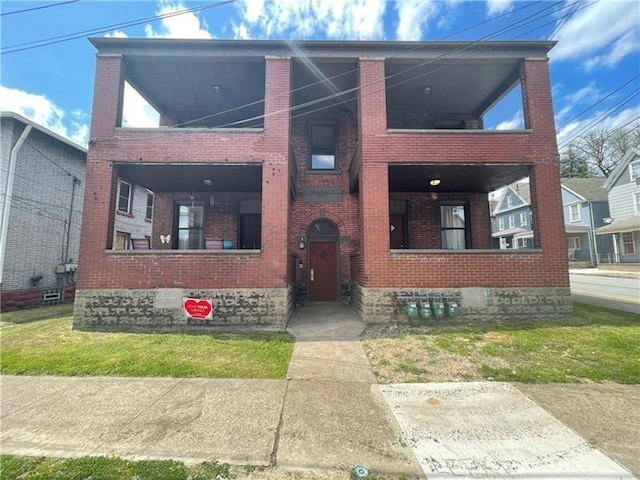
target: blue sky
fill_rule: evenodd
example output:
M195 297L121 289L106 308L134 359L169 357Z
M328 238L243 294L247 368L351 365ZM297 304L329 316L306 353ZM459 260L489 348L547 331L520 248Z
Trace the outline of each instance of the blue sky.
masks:
M1 4L0 109L17 112L58 133L84 145L88 142L95 60L95 51L82 32L101 30L91 36L201 38L399 40L557 40L558 44L551 52L550 68L559 144L563 146L576 134L594 128L611 128L640 124L640 3L635 0L573 0L528 2L507 0L393 0L239 0L218 6L219 1L102 1L86 0L19 13L12 12L59 3L66 0L3 2ZM515 92L485 119L488 128L521 128L520 100ZM129 125L145 125L153 121L151 113L134 94L128 92L125 115ZM200 10L116 28L112 26L162 15L169 15L194 7ZM80 38L39 47L42 41L70 34Z

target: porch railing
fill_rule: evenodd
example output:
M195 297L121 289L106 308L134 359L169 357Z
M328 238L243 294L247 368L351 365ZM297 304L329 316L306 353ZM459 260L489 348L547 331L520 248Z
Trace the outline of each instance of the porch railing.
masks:
M599 263L605 264L626 263L636 263L640 264L640 253L617 254L613 253L609 253L605 254L599 254Z

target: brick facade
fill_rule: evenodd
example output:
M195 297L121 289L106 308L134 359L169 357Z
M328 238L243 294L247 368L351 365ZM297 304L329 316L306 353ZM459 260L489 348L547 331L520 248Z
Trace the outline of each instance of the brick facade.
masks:
M400 292L418 288L439 289L484 288L524 291L528 288L558 289L558 296L566 300L568 283L566 248L561 216L558 160L547 61L542 59L521 59L520 70L526 129L515 132L482 131L482 119L470 114L387 115L385 88L385 58L359 56L356 108L351 109L343 106L291 113L292 101L292 50L280 55L265 54L264 129L220 130L166 128L138 130L121 128L123 56L99 53L85 207L85 227L82 240L79 297L93 306L102 288L116 293L127 288L151 297L172 289L207 292L242 290L259 296L268 291L285 298L280 321L270 317L269 324L282 328L292 310L295 285L310 282L309 242L314 240L309 229L317 220L327 220L337 227L338 283L350 282L354 288L354 302L360 312L368 312L367 291ZM243 165L255 163L262 165L261 193L215 193L215 206L207 209L204 235L236 239L238 228L237 204L240 200L262 200L261 249L250 251L178 251L157 243L158 236L173 231L173 210L176 200L207 201L209 195L199 192L157 192L154 219L153 250L141 252L113 252L111 242L116 170L114 162L156 165L166 163ZM530 167L532 201L535 205L536 249L516 253L491 250L491 229L486 192L446 192L432 197L423 193L390 191L389 165L419 164L480 165L487 163ZM456 202L467 205L469 233L468 251L441 251L440 206L443 202ZM315 172L310 167L309 127L313 122L331 122L337 126L336 170ZM407 202L408 250L391 250L389 228L390 200ZM406 130L393 128L400 119L407 128L430 128L436 120L462 120L465 131ZM100 325L90 309L76 312L76 327ZM231 314L218 319L222 324L253 323ZM566 314L566 301L561 308L539 310L547 316ZM165 314L153 308L145 313L146 317ZM317 194L331 190L327 197Z

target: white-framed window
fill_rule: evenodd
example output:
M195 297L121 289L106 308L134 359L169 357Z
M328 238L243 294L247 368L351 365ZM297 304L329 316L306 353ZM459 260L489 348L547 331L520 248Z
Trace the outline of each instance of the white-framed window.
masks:
M146 208L145 219L148 220L152 220L153 218L154 200L154 196L153 192L149 191L147 191L147 199Z
M515 228L515 217L514 215L510 215L508 218L509 224L509 228Z
M466 205L440 205L441 215L441 237L442 249L447 249L462 250L467 248L467 241L468 233L467 229L468 225L465 219L466 215L465 210L467 209Z
M635 254L634 236L634 232L626 232L622 234L622 241L623 249L622 249L624 254Z
M529 248L528 243L528 239L526 238L518 238L518 242L517 242L519 250L520 249L525 248Z
M117 210L120 212L130 214L132 213L132 206L133 188L132 184L124 180L120 180L118 187L118 197Z
M507 207L509 208L513 206L513 200L512 196L508 196L507 199Z
M505 230L505 225L504 218L500 217L498 222L499 224L499 230L501 231Z
M504 237L500 237L500 249L508 249L509 247L508 239Z
M580 237L568 237L567 240L569 249L578 250L582 249L581 248L581 244Z
M115 249L118 250L126 250L130 249L130 234L126 232L122 232L118 231L117 233L116 231L116 240Z
M569 214L570 222L574 223L575 222L579 222L581 218L580 211L580 204L571 204L573 205L569 205Z
M635 214L640 214L640 192L636 192L634 193L633 194L633 201L635 212Z
M520 214L520 226L525 227L523 226L527 226L527 213L525 212L521 213Z
M630 178L632 182L635 181L636 178L640 178L640 160L632 162L629 165Z

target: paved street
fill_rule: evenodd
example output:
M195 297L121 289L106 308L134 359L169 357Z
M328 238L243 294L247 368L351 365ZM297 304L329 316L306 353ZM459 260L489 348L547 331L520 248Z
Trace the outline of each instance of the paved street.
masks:
M586 269L582 271L573 269L570 273L571 291L575 300L580 302L604 306L633 313L640 313L640 274L615 275L607 272L600 272L596 270Z

